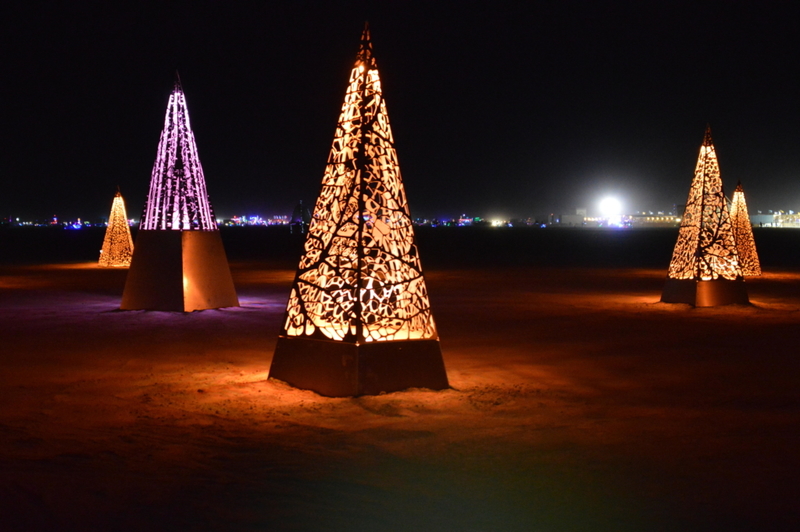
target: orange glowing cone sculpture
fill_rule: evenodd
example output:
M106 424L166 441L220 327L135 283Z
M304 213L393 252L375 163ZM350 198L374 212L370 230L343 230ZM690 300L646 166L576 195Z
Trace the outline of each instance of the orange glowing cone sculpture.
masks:
M744 276L760 276L762 273L753 234L742 185L739 182L734 192L730 210L731 221L740 265Z
M734 232L723 189L718 162L709 127L705 133L677 241L669 268L667 281L661 301L672 303L687 303L697 306L713 306L736 303L747 303L748 299L743 280L734 238Z
M284 324L272 362L270 377L329 396L348 396L388 392L414 387L444 389L448 383L414 234L368 28L365 28L345 98L300 262L288 302Z
M104 267L129 267L133 250L133 243L129 224L128 223L124 201L119 190L114 198L106 232L99 260L99 266Z
M174 88L169 98L164 124L151 177L150 189L136 240L136 246L122 297L121 308L125 310L158 310L187 312L215 308L239 306L224 248L208 197L205 180L193 132L191 128L186 100L177 74Z

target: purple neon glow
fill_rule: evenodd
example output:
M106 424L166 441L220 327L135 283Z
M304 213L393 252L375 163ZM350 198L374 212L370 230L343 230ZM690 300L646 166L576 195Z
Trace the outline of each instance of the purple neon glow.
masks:
M140 228L148 230L218 230L217 225L208 197L204 176L193 133L191 129L186 99L178 76L175 85L169 99L163 131L160 138L156 160L152 171L150 189L142 218Z

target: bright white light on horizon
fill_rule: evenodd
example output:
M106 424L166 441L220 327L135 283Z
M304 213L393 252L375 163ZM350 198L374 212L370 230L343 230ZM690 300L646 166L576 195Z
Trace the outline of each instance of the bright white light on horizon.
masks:
M620 201L613 197L606 197L601 200L599 204L599 209L602 216L608 218L618 217L621 213L622 209L622 205Z

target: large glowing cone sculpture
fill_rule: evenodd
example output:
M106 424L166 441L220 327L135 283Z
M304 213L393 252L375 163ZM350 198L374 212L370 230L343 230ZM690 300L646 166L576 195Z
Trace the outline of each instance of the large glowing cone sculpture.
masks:
M744 276L760 276L762 273L756 248L751 224L743 190L741 183L738 183L731 202L730 214L740 267Z
M686 303L701 307L740 303L747 303L748 299L734 239L734 232L723 189L719 167L709 127L705 133L694 176L661 300L670 303Z
M448 382L425 284L378 73L367 27L363 33L323 178L322 188L314 209L304 248L289 299L282 333L278 339L269 377L328 396L348 396L396 391L412 387L445 389Z
M205 180L189 118L185 97L178 76L168 102L165 121L151 177L150 189L136 239L136 245L122 298L121 308L127 310L140 309L190 312L203 309L238 306L238 301L224 249L206 190Z
M130 267L133 250L133 243L130 228L127 217L124 201L119 190L114 198L110 215L99 260L99 266L104 267Z

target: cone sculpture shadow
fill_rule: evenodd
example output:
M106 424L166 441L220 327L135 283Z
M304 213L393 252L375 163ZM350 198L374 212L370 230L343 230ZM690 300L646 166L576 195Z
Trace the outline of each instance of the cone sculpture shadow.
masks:
M353 396L395 391L416 387L440 390L449 387L412 226L368 28L365 28L331 149L320 192L308 230L303 253L290 294L283 330L277 341L269 377L328 396Z
M239 305L222 241L207 194L205 181L189 119L188 111L179 78L176 82L169 100L165 121L151 178L150 189L137 236L120 308L124 310L157 310L186 312Z
M685 303L700 307L707 307L731 304L745 304L749 302L740 265L730 216L722 185L719 167L711 136L710 126L705 133L689 195L669 269L661 301L669 303Z

